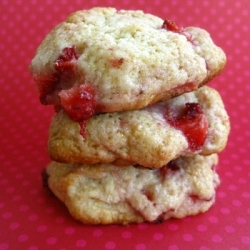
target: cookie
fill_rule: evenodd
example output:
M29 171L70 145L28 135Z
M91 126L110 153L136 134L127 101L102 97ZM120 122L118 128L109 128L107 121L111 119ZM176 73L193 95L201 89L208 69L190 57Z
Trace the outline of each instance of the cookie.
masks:
M216 188L219 184L219 178L213 167L217 164L218 159L217 155L203 156L198 155L194 157L180 158L159 169L148 169L131 166L120 168L110 164L100 164L93 167L89 165L65 164L63 163L51 162L45 171L48 176L48 187L66 206L71 214L75 219L87 224L123 224L149 222L161 222L170 218L181 218L207 211L213 204L215 200L215 194Z
M77 122L73 122L66 114L65 112L61 111L55 115L50 127L48 147L49 154L52 159L56 161L68 163L72 162L89 164L104 163L112 163L116 165L133 165L138 164L147 167L153 167L158 168L181 156L190 156L197 154L207 155L220 152L225 147L230 129L230 125L228 116L221 98L217 91L207 86L203 86L194 92L187 93L177 97L161 103L157 103L140 110L118 112L96 115L89 119L84 129L86 135L85 139L80 133L81 127Z
M172 22L140 11L117 10L113 8L92 8L94 9L78 11L72 14L49 33L38 48L36 54L31 63L30 70L40 93L40 99L42 103L55 105L56 109L63 108L73 121L84 121L95 114L107 112L117 112L127 110L140 109L158 101L163 101L186 92L192 91L209 81L221 72L227 59L222 49L215 45L208 32L197 27L179 28Z

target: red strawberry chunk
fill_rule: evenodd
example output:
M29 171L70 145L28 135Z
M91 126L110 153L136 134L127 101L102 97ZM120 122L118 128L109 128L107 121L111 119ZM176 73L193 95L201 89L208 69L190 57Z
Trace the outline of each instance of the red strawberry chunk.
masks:
M194 44L192 38L191 34L187 33L183 28L179 28L174 21L166 19L163 23L161 28L166 29L166 30L181 34L182 35L184 35L187 39L187 40L193 44Z
M183 29L178 27L174 21L166 19L167 20L164 20L162 27L163 28L170 31L178 33L180 33Z
M70 73L74 70L76 66L76 62L78 58L78 57L75 46L71 46L73 47L67 47L63 49L60 55L56 61L55 60L54 66L55 70L61 73Z
M88 119L92 116L93 116L95 112L94 105L94 90L92 86L93 85L86 84L82 84L82 85L75 87L73 87L67 90L63 90L59 92L59 95L61 99L61 104L64 109L67 113L71 119L77 122L81 122Z
M85 127L88 119L92 117L95 113L94 100L94 90L92 85L88 84L83 84L81 85L76 87L72 87L72 88L67 90L63 90L59 92L59 95L61 99L61 104L64 109L71 119L79 123L81 127L80 134L85 138L86 136L85 131Z
M208 123L206 117L203 112L201 105L198 103L186 103L184 107L180 110L172 109L171 108L167 109L165 114L165 118L170 125L182 131L186 137L188 141L190 150L195 151L200 150L202 147L205 141L208 128Z
M68 47L64 48L58 58L54 63L55 72L49 75L37 75L33 78L40 94L40 100L42 104L47 105L58 105L58 98L57 93L64 87L62 87L65 81L68 82L72 76L73 79L75 74L76 68L76 64L78 57L75 46L71 46L73 47Z
M54 63L54 68L55 72L50 75L42 75L35 77L35 81L39 91L42 104L49 104L54 105L56 112L63 108L72 120L78 122L81 127L80 133L85 137L85 127L87 120L95 114L94 91L94 87L90 84L83 84L79 86L71 87L69 86L76 85L77 67L78 54L74 45L70 47L65 47L61 52L59 56ZM122 62L118 61L115 66L119 66Z
M123 58L118 58L120 59L113 59L110 61L112 66L112 67L117 68L118 68L123 64L124 60Z

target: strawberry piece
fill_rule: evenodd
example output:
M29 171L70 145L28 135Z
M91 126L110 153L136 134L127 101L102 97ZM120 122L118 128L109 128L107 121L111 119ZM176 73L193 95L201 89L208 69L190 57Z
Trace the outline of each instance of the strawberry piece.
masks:
M64 48L58 58L55 60L54 65L55 72L51 75L39 76L35 79L36 84L39 90L41 103L46 105L50 104L54 105L56 112L63 108L72 120L78 122L81 127L80 133L85 137L85 126L89 118L94 115L95 111L94 102L94 90L92 85L88 84L83 84L79 86L69 88L69 86L73 85L77 74L76 70L77 66L78 55L76 51L76 47L74 46Z
M70 74L75 70L76 66L76 62L78 58L78 57L75 46L71 46L73 47L65 47L58 58L54 63L54 67L56 71L62 74Z
M164 20L162 27L163 28L170 31L178 33L182 32L182 28L179 28L174 21L166 19L167 20Z
M95 113L94 108L94 91L92 85L83 84L82 85L75 87L73 87L67 90L63 90L59 92L59 95L61 99L61 102L62 106L73 121L80 122L82 121L90 118Z
M58 105L58 101L57 92L62 88L61 84L65 81L69 81L70 77L74 77L76 68L76 62L78 58L78 56L76 52L75 46L71 46L73 47L67 47L63 49L60 55L56 61L54 63L54 68L56 72L53 73L49 75L38 75L33 78L40 94L40 100L42 104L47 105L51 104Z
M204 114L200 104L198 103L186 103L184 107L180 110L168 109L167 110L165 114L165 118L170 125L182 131L186 137L188 141L190 150L195 151L200 150L204 144L208 128L208 123L205 115Z
M179 28L174 21L166 19L163 23L161 28L166 29L166 30L174 32L185 36L188 41L193 44L195 43L193 42L191 34L190 34L183 29L184 28Z
M82 84L82 85L65 90L61 90L58 95L60 96L61 100L61 104L64 109L71 119L79 123L81 127L81 129L80 133L85 137L85 130L84 130L87 120L95 114L94 99L94 90L92 85L88 84Z
M122 58L118 59L112 59L110 62L112 66L112 67L117 68L118 68L123 64L124 60L125 59Z

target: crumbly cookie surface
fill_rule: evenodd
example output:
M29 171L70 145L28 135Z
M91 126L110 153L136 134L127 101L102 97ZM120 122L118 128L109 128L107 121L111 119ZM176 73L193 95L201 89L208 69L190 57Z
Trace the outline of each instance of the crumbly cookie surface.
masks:
M94 94L94 106L95 112L110 112L143 108L152 103L162 100L166 100L174 96L196 89L219 73L224 67L226 60L224 52L216 46L207 32L199 28L189 27L176 32L163 28L163 20L155 16L138 11L118 11L112 8L94 8L89 10L85 10L74 13L50 32L39 47L30 67L31 72L34 78L44 104L62 105L61 98L65 95L60 92L81 85L89 85L93 87Z
M166 164L170 161L180 156L190 156L196 154L200 154L207 155L220 152L226 144L230 128L229 119L218 91L204 85L197 91L184 94L180 96L164 102L155 104L141 110L125 111L98 115L91 117L85 127L86 135L86 139L79 134L80 128L79 124L70 120L68 116L63 112L56 114L51 124L48 146L50 156L53 160L61 162L71 162L91 164L102 163L112 163L116 165L132 165L137 164L148 167L154 167L158 168ZM199 103L207 120L208 125L204 143L196 150L190 149L190 144L182 130L171 125L166 118L166 110L171 109L180 109L186 105L186 103ZM191 135L196 136L200 131L196 130L199 126L200 120L192 127L195 127Z
M215 201L215 190L219 183L219 179L215 169L218 159L217 155L203 156L198 155L194 157L180 158L172 162L167 166L160 169L150 169L140 168L132 166L120 168L110 164L101 164L94 167L88 165L66 164L54 162L50 163L46 170L48 177L48 186L51 190L66 206L73 217L78 220L86 224L117 224L140 223L145 221L152 222L161 222L170 218L181 218L207 211Z

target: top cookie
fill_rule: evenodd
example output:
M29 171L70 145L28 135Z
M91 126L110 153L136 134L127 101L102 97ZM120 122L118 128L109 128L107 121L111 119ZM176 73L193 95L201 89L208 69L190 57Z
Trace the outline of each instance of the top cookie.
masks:
M193 27L185 28L178 28L174 23L140 11L118 11L113 8L94 8L89 10L84 10L73 13L63 22L54 28L46 37L37 50L36 54L30 65L30 70L40 93L40 99L43 104L52 104L64 109L74 121L84 120L96 113L139 109L156 102L166 100L174 96L197 89L222 71L226 61L225 53L214 44L210 36L205 30Z

